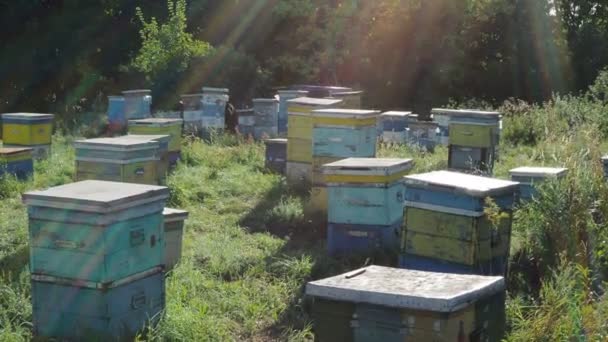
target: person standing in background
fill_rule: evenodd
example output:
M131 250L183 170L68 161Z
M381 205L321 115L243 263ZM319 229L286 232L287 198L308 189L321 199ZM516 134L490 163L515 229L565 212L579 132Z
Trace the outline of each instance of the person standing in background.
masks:
M226 103L225 112L225 130L228 132L235 134L238 123L238 115L233 105L229 103Z

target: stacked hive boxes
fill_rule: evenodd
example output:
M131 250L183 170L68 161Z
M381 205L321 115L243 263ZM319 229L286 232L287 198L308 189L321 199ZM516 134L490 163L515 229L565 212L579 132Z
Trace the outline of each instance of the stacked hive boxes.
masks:
M182 120L180 119L156 118L149 118L151 119L135 120L129 120L129 134L150 135L170 135L170 140L168 146L168 159L169 167L174 167L180 158L181 154Z
M533 167L522 167L510 170L511 180L520 183L519 192L519 198L522 200L530 200L535 195L537 190L535 186L548 179L559 179L565 177L569 169L563 168Z
M123 91L124 101L124 110L125 116L127 120L148 118L151 114L151 106L152 100L151 91L146 89L140 90L133 90Z
M312 143L312 191L311 202L314 209L325 215L327 211L327 196L325 184L320 168L325 164L349 157L372 158L376 153L376 137L375 126L379 112L368 110L338 109L322 109L311 112L313 122Z
M415 121L411 121L408 126L408 142L413 145L418 146L431 151L435 148L437 139L436 137L437 123L433 121L421 121L417 120Z
M32 148L0 148L0 178L7 174L13 175L18 179L23 180L28 178L33 175L33 169Z
M497 147L499 142L500 130L499 126L500 114L497 112L492 112L465 110L433 109L433 115L442 117L442 125L445 133L445 125L449 126L447 132L449 136L449 151L448 168L463 171L483 171L491 174L497 153Z
M411 117L412 113L404 111L389 111L380 115L379 123L381 132L381 140L388 143L393 143L402 144L407 142L409 124L412 119Z
M188 216L188 212L181 210L169 208L164 208L163 213L164 230L165 238L164 240L165 244L164 260L165 270L171 270L177 263L181 256L184 227L184 222Z
M285 174L286 161L287 155L287 139L278 138L276 139L268 139L264 141L266 149L265 160L265 166L269 169L280 174Z
M505 329L505 286L503 278L472 275L460 275L404 270L375 266L371 266L348 273L308 283L306 287L306 295L313 298L313 315L315 336L320 341L487 341L500 341L503 337Z
M40 336L82 340L92 336L107 340L114 340L132 335L150 320L157 320L165 304L164 277L162 270L164 242L163 221L162 211L168 194L168 188L155 186L97 181L85 181L24 194L23 199L28 208L30 240L30 261L34 333Z
M278 119L279 101L273 98L267 99L257 98L259 99L253 99L253 109L255 118L254 135L254 139L259 139L276 137L278 134Z
M159 147L158 150L158 159L156 171L157 181L158 179L157 185L166 185L166 177L168 172L170 168L169 157L169 153L168 148L171 137L168 135L134 135L132 134L121 137L127 139L132 139L136 141L141 141L145 142L148 141L157 142Z
M185 94L180 96L181 100L183 104L183 109L184 131L188 133L198 135L203 129L203 114L202 105L203 93L197 94Z
M26 113L11 113L2 115L3 147L19 147L32 148L34 158L44 158L48 156L51 150L52 126L54 116L50 114Z
M288 101L293 99L307 96L308 92L299 90L282 90L278 91L279 101L278 126L278 131L279 135L283 136L287 133L288 111Z
M405 177L405 204L400 263L404 268L453 273L473 273L491 275L501 275L506 274L510 243L512 211L519 183L447 171L437 171ZM488 203L485 201L488 197L492 198L500 213L491 218L487 213Z
M127 124L127 120L125 114L125 98L122 96L108 96L108 109L107 111L109 130L112 133L118 133L123 131Z
M203 87L202 90L203 94L202 101L202 127L204 131L215 130L223 130L225 126L225 115L226 105L229 100L229 90L225 88L219 88Z
M335 107L340 105L341 100L333 99L321 99L304 97L293 99L288 101L288 140L287 155L286 174L287 178L290 183L304 183L309 184L312 180L312 142L313 124L311 115L312 111L318 109Z
M404 195L403 176L413 167L412 159L349 158L332 163L324 165L322 170L327 187L328 197L328 249L331 255L352 252L369 251L375 249L396 249L399 244L399 234L403 219L403 205Z
M159 142L150 140L143 141L124 137L115 138L100 138L76 141L74 145L76 152L76 179L80 181L93 179L119 182L148 184L158 184L157 167L159 160Z

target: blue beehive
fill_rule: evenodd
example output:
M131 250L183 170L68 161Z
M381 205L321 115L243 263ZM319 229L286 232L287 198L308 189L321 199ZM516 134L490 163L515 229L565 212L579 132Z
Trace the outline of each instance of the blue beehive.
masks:
M566 176L568 169L564 168L534 167L521 167L510 170L511 180L520 183L519 192L519 198L522 200L530 200L536 193L535 185L537 185L548 179L558 179Z
M29 192L23 195L24 202L28 207L30 246L30 272L35 274L107 284L147 270L162 264L164 244L163 221L162 211L169 193L167 187L100 181L82 181L52 188L47 190Z
M268 99L260 98L258 99L253 99L253 108L255 119L254 136L256 139L267 138L272 138L278 136L278 116L279 102L274 98Z
M32 176L34 171L33 166L32 148L4 148L0 147L0 178L5 174L13 174L17 179L24 180Z
M280 174L285 174L286 169L287 151L287 139L281 139L268 139L264 141L266 149L265 160L265 164L267 168L276 172Z
M312 111L313 124L312 155L315 157L334 157L338 158L357 157L374 157L376 153L376 137L375 126L379 112L370 110L330 109L321 109Z
M136 333L144 328L149 322L154 323L158 320L165 305L164 275L161 267L155 267L144 272L107 284L66 279L36 274L32 275L32 299L34 334L37 336L83 340L91 338L99 338L103 340L132 339Z
M278 90L279 100L278 125L278 133L281 135L287 133L288 111L288 101L296 98L305 97L308 95L308 91L298 90Z
M203 96L201 101L202 107L202 125L203 129L211 129L222 130L225 126L225 115L226 105L229 100L229 90L225 88L202 87L202 92Z
M109 127L111 132L119 132L125 129L127 125L127 120L125 114L125 98L122 96L108 96L108 109L107 111Z
M401 144L407 142L407 130L408 130L410 121L412 121L411 112L401 111L389 111L380 115L380 121L379 125L381 130L380 134L382 141L389 143L396 143Z
M124 108L125 116L127 120L139 119L143 119L151 117L151 107L152 101L151 90L145 89L140 89L138 90L133 90L123 91L124 101L125 101Z
M519 183L446 171L437 171L405 177L405 204L400 263L401 267L441 272L493 274L505 274L510 243L512 211ZM496 226L488 217L485 211L488 205L486 198L491 198L496 204L503 216Z
M477 110L447 109L435 108L431 111L438 125L439 131L438 138L438 142L443 145L449 145L449 126L453 121L457 121L463 123L465 122L475 124L486 124L495 125L498 129L500 118L500 113L496 112L482 111ZM500 131L497 130L497 144Z

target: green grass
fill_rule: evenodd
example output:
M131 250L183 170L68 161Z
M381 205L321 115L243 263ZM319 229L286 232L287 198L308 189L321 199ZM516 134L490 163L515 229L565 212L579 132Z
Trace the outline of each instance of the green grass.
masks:
M260 341L275 340L303 341L312 340L308 303L302 296L303 287L308 280L321 278L368 264L396 265L394 255L371 255L342 259L329 258L325 252L325 227L307 209L307 194L287 186L284 178L267 172L263 165L263 145L233 137L216 135L209 144L190 138L183 147L183 161L168 179L170 190L169 206L186 209L191 213L186 223L182 262L168 275L166 313L159 325L142 335L141 340L188 340L203 341L244 340ZM521 108L521 104L503 108L506 113L504 138L495 172L498 178L507 178L509 168L525 165L565 166L571 169L565 181L544 185L538 199L518 209L514 218L508 305L509 341L576 341L580 340L605 341L608 335L608 301L603 298L603 283L608 273L608 236L605 220L595 220L589 209L596 206L599 216L608 217L608 191L599 161L600 153L607 150L606 138L595 124L595 103L585 112L589 120L581 119L574 128L564 124L563 113L582 107L579 101L558 102L537 108ZM74 158L70 137L55 136L52 158L35 164L35 179L22 183L10 178L0 179L0 341L25 341L31 338L31 310L27 264L28 258L27 216L19 196L25 191L44 188L70 182L74 174ZM405 146L381 145L378 157L414 158L416 164L413 173L446 168L447 148L440 147L432 154ZM527 115L534 112L537 129L530 133Z

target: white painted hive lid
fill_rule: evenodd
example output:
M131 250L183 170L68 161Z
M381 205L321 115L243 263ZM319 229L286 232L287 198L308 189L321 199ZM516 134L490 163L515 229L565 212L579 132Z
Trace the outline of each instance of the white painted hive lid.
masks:
M229 89L225 88L206 87L203 87L202 89L203 93L223 93L227 94L229 91Z
M308 94L309 92L305 90L278 90L277 94L278 93L280 95L302 95L304 96Z
M476 301L504 291L505 285L503 277L496 277L427 272L376 266L370 266L352 272L316 281L310 282L306 285L306 295L347 302L363 303L403 309L439 312L454 312L471 305Z
M265 138L264 143L269 144L286 144L288 143L288 139L284 138L274 138L272 139L266 139Z
M478 176L456 172L446 171L434 171L428 173L405 176L404 179L407 187L421 187L425 188L434 186L444 188L448 188L452 191L461 192L474 197L484 197L492 195L505 193L514 191L520 183L493 178Z
M130 138L126 136L120 136L122 137L104 138L98 138L82 140L78 140L74 142L74 147L77 149L120 150L134 150L157 149L159 148L159 144L157 141L146 139L143 140L139 139Z
M54 118L54 114L39 113L6 113L1 115L3 120L4 119L9 119L30 120L44 120L46 119L51 120Z
M563 176L567 173L568 169L566 168L542 167L519 167L509 171L512 176L533 177L559 177Z
M144 119L130 120L128 121L129 125L152 126L168 126L181 124L183 120L182 119L174 118L148 118Z
M164 201L169 197L169 192L168 187L129 183L88 180L55 187L46 190L29 192L24 194L22 198L24 203L27 205L47 207L102 213L106 213L121 210L153 202Z
M306 106L310 106L327 107L337 105L344 101L340 99L326 99L316 98L304 97L300 97L286 101L290 104L302 105Z
M151 94L151 90L149 89L138 89L134 90L128 90L121 92L125 95L144 95Z
M310 114L314 117L327 117L342 118L363 119L374 118L378 116L380 112L372 110L348 109L320 109L318 110L313 110Z
M391 175L403 172L411 169L414 163L412 159L380 158L347 158L332 163L326 164L322 166L323 174L338 175Z
M602 159L601 157L602 161L604 161L608 162L608 155L603 156Z
M22 147L0 147L0 156L3 156L14 155L29 152L30 154L33 150L32 148Z
M364 93L364 91L360 90L347 90L345 91L333 91L331 92L331 96L343 96L360 95Z
M158 135L136 134L129 134L124 136L123 137L127 139L132 139L140 141L151 141L168 142L172 139L170 135Z
M251 101L254 103L258 102L259 103L276 103L279 101L275 98L256 98Z
M177 209L164 207L163 212L164 222L170 222L181 221L185 220L189 216L189 212L188 211Z
M490 111L486 111L466 109L449 109L435 108L431 110L432 113L437 114L455 117L460 117L464 116L475 117L494 118L494 116L497 120L500 116L499 112Z
M389 111L382 113L381 116L386 117L409 117L413 114L412 113L411 111Z

